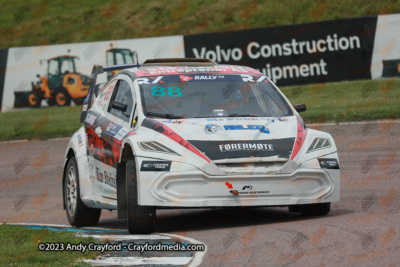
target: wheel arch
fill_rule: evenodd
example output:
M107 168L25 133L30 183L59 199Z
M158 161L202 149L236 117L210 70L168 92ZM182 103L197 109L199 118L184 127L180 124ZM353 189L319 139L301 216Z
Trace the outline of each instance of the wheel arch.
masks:
M64 210L66 209L65 194L65 179L66 175L67 165L69 161L72 157L75 157L75 152L71 146L68 150L67 154L66 152L66 157L63 171L62 186L63 204Z
M64 210L66 205L65 200L65 194L64 196L66 170L68 162L71 157L75 157L77 160L81 157L86 155L87 153L86 149L87 139L84 128L83 126L77 130L72 136L67 146L64 157L64 164L62 180L63 200L63 202Z
M131 143L125 142L122 147L119 162L117 168L117 209L118 219L123 219L127 218L127 200L126 183L127 185L126 176L126 165L127 161L135 158L133 149Z

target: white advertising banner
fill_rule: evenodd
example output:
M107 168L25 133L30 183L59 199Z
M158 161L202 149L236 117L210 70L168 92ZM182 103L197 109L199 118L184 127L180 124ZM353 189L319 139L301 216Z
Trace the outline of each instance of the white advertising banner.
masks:
M56 98L54 88L64 87L64 91L68 94L68 104L79 104L86 92L83 83L90 73L94 64L108 65L136 63L136 54L140 63L151 58L157 58L184 57L184 49L183 36L160 37L122 40L42 46L9 48L6 68L1 111L9 111L18 108L37 106L59 105L56 101L50 102L49 97ZM34 87L44 91L43 100L35 100L32 94ZM107 76L103 75L98 82L106 82Z
M400 14L396 14L392 15L379 15L377 20L377 24L375 32L374 45L371 66L371 75L372 79L376 79L390 77L399 77L400 75Z

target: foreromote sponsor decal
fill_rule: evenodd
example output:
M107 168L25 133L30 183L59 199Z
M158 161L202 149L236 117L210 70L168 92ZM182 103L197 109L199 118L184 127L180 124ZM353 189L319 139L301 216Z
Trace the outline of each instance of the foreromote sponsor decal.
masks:
M267 140L249 141L238 140L234 141L206 141L190 140L188 141L201 151L204 152L207 157L213 160L232 158L264 157L269 157L276 156L279 158L289 158L292 151L295 139L293 138L286 138L284 139Z

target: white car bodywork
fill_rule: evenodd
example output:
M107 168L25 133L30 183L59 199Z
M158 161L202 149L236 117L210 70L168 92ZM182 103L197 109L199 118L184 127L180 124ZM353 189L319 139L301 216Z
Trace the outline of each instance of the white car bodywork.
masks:
M340 199L340 173L337 149L331 135L325 132L305 128L306 137L297 154L293 159L276 156L256 157L231 157L234 153L258 147L271 153L287 143L279 143L279 140L289 140L294 145L297 140L298 127L302 126L302 122L296 110L292 106L293 116L281 118L253 117L171 119L155 118L146 118L142 108L139 85L136 79L132 81L128 75L119 74L102 88L112 88L117 79L122 79L129 83L135 97L136 108L130 119L138 118L134 126L107 113L107 101L104 96L106 89L102 90L91 109L116 124L121 126L119 138L121 143L119 161L122 157L123 150L129 146L135 157L138 174L138 204L144 206L167 207L220 207L243 206L269 206L334 202ZM117 209L117 191L116 187L117 169L93 157L88 154L89 139L83 125L70 139L65 156L66 163L72 152L77 161L80 180L80 197L87 207L106 209ZM146 142L161 144L176 153L162 153L158 151L143 150L140 144ZM172 137L145 126L149 121L177 134L179 138ZM322 148L313 150L318 140L325 143ZM269 134L263 133L260 129L261 125L269 130ZM206 133L206 125L212 125L212 132ZM237 125L241 126L234 130L226 129ZM217 154L212 160L206 155ZM131 69L134 74L139 69ZM100 173L104 180L99 181ZM233 143L238 140L241 145ZM187 143L193 147L188 149ZM182 143L180 137L186 142Z

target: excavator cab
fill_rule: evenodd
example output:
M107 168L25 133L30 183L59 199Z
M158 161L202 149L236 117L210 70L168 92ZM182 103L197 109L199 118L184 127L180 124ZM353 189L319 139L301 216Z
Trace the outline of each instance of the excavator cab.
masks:
M48 79L49 89L53 90L57 88L59 88L63 85L63 81L64 75L71 73L73 74L76 73L76 62L79 58L75 56L61 56L59 57L55 57L48 60Z

